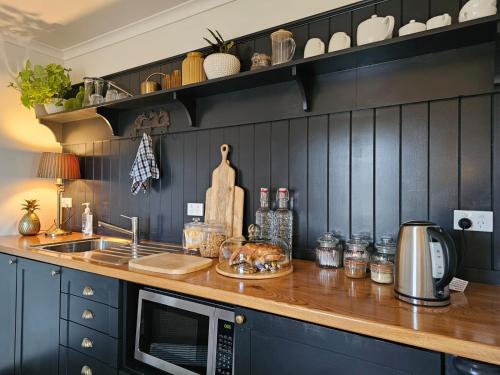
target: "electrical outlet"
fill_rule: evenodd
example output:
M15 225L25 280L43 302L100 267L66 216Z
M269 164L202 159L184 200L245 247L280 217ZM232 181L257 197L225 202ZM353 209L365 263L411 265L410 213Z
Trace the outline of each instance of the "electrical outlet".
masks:
M64 197L61 200L61 207L64 208L72 208L72 198Z
M204 216L204 204L202 203L188 203L187 206L187 216L196 216L200 217Z
M476 211L458 210L454 210L454 230L462 230L458 224L459 220L463 218L467 218L471 220L472 224L471 228L465 230L468 231L489 232L493 232L493 211Z

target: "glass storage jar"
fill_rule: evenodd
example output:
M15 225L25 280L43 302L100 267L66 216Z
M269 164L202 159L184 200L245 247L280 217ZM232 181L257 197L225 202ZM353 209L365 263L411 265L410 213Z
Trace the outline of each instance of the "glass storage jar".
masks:
M367 276L367 271L369 260L369 254L367 250L369 244L368 241L364 240L363 237L352 236L352 238L346 242L347 248L344 254L344 261L345 275L352 278L363 278Z
M192 222L185 224L183 232L183 248L189 252L195 252L200 254L202 257L215 258L219 256L220 245L226 240L225 229L223 225L219 224L208 224L199 221L199 218L194 218Z
M379 261L371 262L370 266L370 270L371 280L378 283L385 284L392 284L394 281L394 263L387 261L381 260L377 260Z
M395 259L396 248L396 244L391 236L382 236L379 241L375 246L375 252L371 256L371 262L381 261L385 261L394 263Z
M258 234L261 230L253 230L259 226L251 225L249 229L249 240L244 237L236 237L230 238L223 242L220 247L219 260L219 267L225 272L236 274L269 273L275 273L287 270L291 267L291 251L286 242L278 238L266 239L262 239Z
M318 240L318 245L316 248L316 262L319 267L324 268L341 268L343 264L342 260L343 256L343 248L339 242L338 238L335 237L334 233L330 232L325 232Z

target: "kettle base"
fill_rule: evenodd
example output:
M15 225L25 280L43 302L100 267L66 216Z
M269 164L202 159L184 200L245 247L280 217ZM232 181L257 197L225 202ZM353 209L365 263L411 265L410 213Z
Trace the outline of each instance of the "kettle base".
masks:
M446 306L450 304L450 298L442 299L440 300L436 299L430 300L432 299L421 299L413 297L408 296L400 293L395 290L394 291L394 296L398 299L407 303L418 306L433 307L441 307Z

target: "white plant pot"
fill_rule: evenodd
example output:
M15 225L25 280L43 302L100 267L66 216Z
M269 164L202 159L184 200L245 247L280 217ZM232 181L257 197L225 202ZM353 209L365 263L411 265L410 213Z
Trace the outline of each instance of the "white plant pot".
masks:
M203 65L207 78L211 79L223 77L239 73L241 66L240 61L234 55L222 53L215 53L206 57L204 61Z
M60 100L58 99L54 99L49 103L44 103L44 107L47 114L50 114L64 111L64 105L62 101L60 106L55 104Z

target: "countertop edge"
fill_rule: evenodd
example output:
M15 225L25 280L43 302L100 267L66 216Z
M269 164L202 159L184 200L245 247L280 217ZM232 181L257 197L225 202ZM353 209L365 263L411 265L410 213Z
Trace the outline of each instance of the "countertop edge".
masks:
M190 284L183 281L166 278L149 273L145 274L134 272L124 269L76 261L55 256L32 252L28 250L10 247L0 244L0 252L11 255L101 275L139 284L155 287L189 295L257 310L328 327L347 331L389 341L429 350L437 351L481 361L500 365L500 347L485 344L396 326L391 324L345 315L341 313L328 312L275 301L268 299L234 293L208 287ZM148 283L144 282L144 275L148 275Z

